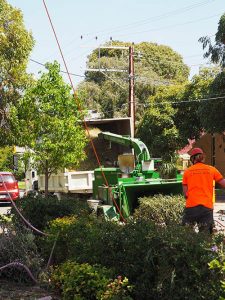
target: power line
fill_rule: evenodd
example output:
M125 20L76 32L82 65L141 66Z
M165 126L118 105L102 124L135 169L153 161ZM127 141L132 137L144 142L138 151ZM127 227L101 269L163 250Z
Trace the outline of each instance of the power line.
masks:
M128 89L125 88L112 78L106 74L102 71L100 71L103 75L112 81L120 87L121 89L126 90Z
M152 106L150 105L158 106L164 104L178 104L196 102L207 101L216 100L220 100L225 99L225 94L224 96L218 97L207 98L201 99L197 99L187 100L175 102L169 101L165 101L158 103L145 104L143 103L136 103L136 106L142 106L146 108ZM119 109L124 109L127 105L128 107L128 103L123 103ZM104 111L104 113L114 112L118 113L122 111L106 110L108 111Z
M170 12L165 13L145 19L127 24L125 25L118 26L95 32L91 32L84 34L82 33L79 37L77 36L72 39L72 40L67 42L65 46L65 48L70 48L70 47L76 40L83 39L83 41L86 36L94 35L96 36L97 34L102 33L106 33L108 32L110 34L116 32L121 32L122 29L127 30L136 27L148 24L148 23L158 21L162 19L168 18L168 17L188 12L196 8L215 2L215 0L205 0L203 1L194 3L190 5L173 10L169 11ZM88 41L90 41L94 38L89 38Z
M139 26L144 25L150 22L154 22L165 18L189 11L196 8L207 4L211 2L213 2L216 0L206 0L208 1L203 1L187 6L173 10L170 11L166 13L153 17L148 18L140 21L134 22L131 23L126 25L114 27L114 28L104 30L96 32L91 32L84 35L88 35L102 33L109 33L121 31L124 27L125 28L124 30L130 29L130 28Z
M225 95L224 95L220 97L203 98L195 99L194 99L178 101L164 101L155 103L147 104L136 104L139 106L150 107L151 105L156 106L158 106L166 104L178 104L187 103L198 102L202 102L214 100L221 100L225 99Z
M124 36L140 34L148 32L157 31L159 31L165 29L177 27L190 24L196 23L207 20L211 18L212 18L216 17L221 16L221 12L220 14L211 15L211 16L203 18L201 18L194 20L182 23L178 23L173 25L167 26L156 28L149 29L141 31L129 33L127 34L120 34L117 36Z
M86 69L85 70L85 71L94 72L114 72L119 73L117 72L121 73L124 73L128 71L124 69L116 69L100 68L88 68Z
M176 101L174 102L170 102L173 104L181 103L196 102L208 101L215 100L220 100L225 99L225 94L224 96L218 97L207 98L203 99L205 98L201 99L197 99L185 100L177 102Z
M161 65L162 63L173 65L180 65L184 66L187 65L188 67L197 66L204 65L202 64L193 64L189 65L184 62L178 62L170 60L165 59L167 58L162 58L164 59L163 61L158 59L151 59L153 58L148 59L148 56L144 55L143 54L143 59L144 57L147 61L148 62L159 62Z
M197 2L187 6L173 10L170 11L166 13L153 17L148 18L143 20L131 23L124 26L118 26L111 29L113 30L105 30L97 32L97 33L95 31L95 35L98 33L105 32L110 32L110 33L114 32L113 29L120 29L116 31L121 31L121 27L122 28L126 28L129 29L133 27L138 27L136 26L144 25L147 23L159 20L163 18L175 15L182 13L184 13L207 4L215 2L217 0L205 0L203 1ZM66 49L69 45L69 48L75 40L83 39L85 36L85 34L83 34L78 37L77 36L70 41L66 44ZM86 33L87 36L91 34L92 33ZM73 58L76 59L80 56ZM160 30L156 28L155 30ZM89 39L87 40L91 40L93 39ZM174 26L176 25L171 25Z
M158 80L151 79L147 77L142 77L144 76L139 77L137 74L136 79L136 81L146 82L147 83L156 84L160 85L160 84L165 85L169 85L173 82L160 79ZM101 69L84 69L87 71L93 71L100 72L106 77L113 81L119 86L123 89L124 89L121 85L109 76L107 76L105 72L107 71L111 71L118 72L120 71L117 70ZM33 59L31 59L29 60L41 66L45 67L45 64ZM72 73L70 73L70 75L82 78L87 78L85 77L87 76L78 74ZM198 66L203 66L203 64L198 64L194 65L188 65L189 67ZM177 63L175 62L170 64L183 65L182 63ZM66 74L67 72L60 70L60 72ZM126 70L119 70L121 71L119 72L123 72ZM204 65L207 67L208 67L208 65ZM154 61L158 61L156 60L151 60ZM128 76L127 78L124 80L127 80Z
M156 84L161 85L159 84L166 85L170 85L172 82L161 79L157 80L148 78L149 77L145 77L141 76L140 78L137 74L136 79L136 81L146 82L147 83ZM123 89L124 89L121 85L109 76L107 76L105 72L107 71L111 71L118 72L118 70L98 69L85 69L85 71L93 71L100 72L106 77L113 81L119 86ZM33 59L31 59L29 60L41 66L45 67L45 64ZM72 73L70 73L70 75L82 78L87 78L85 77L87 76L78 74ZM189 67L196 66L200 66L204 64L197 64L195 65L189 65ZM67 74L67 72L60 70L61 73ZM124 71L126 70L120 70L120 72ZM126 80L129 78L127 77L125 80ZM173 64L177 64L179 63L175 63Z
M45 64L44 64L33 59L31 59L29 60L44 67L46 67ZM70 75L78 77L82 77L85 78L86 76L85 75L81 75L72 73L69 73ZM62 70L59 71L62 73L67 74L67 72Z

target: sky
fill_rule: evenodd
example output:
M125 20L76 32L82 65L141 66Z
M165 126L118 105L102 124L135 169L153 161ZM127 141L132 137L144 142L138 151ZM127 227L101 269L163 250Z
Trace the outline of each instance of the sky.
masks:
M202 44L197 41L202 36L210 36L214 41L214 36L217 30L219 18L225 11L225 0L114 0L110 1L102 0L45 0L50 15L68 67L69 72L74 74L72 78L75 87L83 78L86 65L87 57L93 50L111 39L121 41L139 43L144 41L167 45L183 56L184 61L190 68L190 77L198 73L200 67L209 64L207 60L203 58ZM43 2L43 0L7 0L12 5L20 9L23 13L26 29L31 31L35 40L35 45L30 57L28 71L38 76L38 71L45 71L41 64L57 60L61 63L61 70L65 70L61 56L49 22Z

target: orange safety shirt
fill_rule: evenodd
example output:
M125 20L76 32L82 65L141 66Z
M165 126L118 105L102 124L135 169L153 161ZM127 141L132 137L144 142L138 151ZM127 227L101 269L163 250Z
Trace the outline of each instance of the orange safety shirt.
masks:
M197 163L185 170L183 177L183 185L187 185L188 190L186 196L187 198L186 203L186 207L193 207L198 205L202 205L209 208L213 208L214 183L219 181L224 178L221 173L214 167L207 165L203 163Z

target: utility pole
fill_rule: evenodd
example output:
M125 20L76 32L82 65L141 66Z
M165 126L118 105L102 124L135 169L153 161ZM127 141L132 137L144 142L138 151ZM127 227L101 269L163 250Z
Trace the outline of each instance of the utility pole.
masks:
M134 86L134 48L135 47L131 46L129 48L129 116L131 119L131 137L134 137L135 131L135 105Z
M101 68L100 61L100 50L103 49L114 49L129 50L129 89L128 110L128 115L131 119L131 137L134 137L135 131L135 111L136 109L134 91L134 47L132 46L127 47L125 46L114 46L110 45L112 46L102 46L98 47L98 69L90 68L86 69L86 71L99 72L127 72L126 70L118 69L105 69Z

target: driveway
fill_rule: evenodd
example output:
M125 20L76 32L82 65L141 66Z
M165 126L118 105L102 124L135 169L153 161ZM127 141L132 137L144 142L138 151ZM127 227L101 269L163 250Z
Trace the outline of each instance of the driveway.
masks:
M225 201L217 201L214 206L214 216L215 224L218 229L224 232L225 230Z

